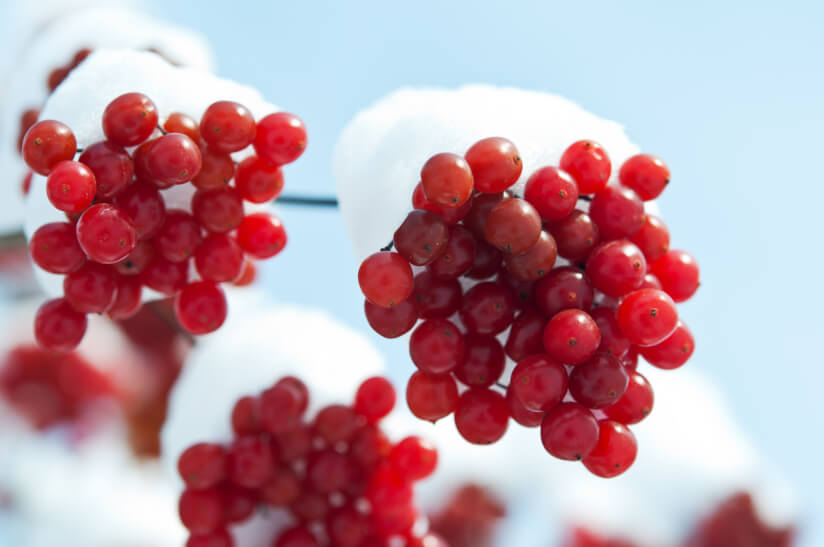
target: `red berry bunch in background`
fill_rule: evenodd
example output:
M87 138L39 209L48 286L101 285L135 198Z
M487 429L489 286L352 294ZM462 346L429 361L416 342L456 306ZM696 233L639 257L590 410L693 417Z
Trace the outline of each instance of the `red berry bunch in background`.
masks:
M561 459L581 460L593 474L612 478L633 464L638 446L628 426L640 422L651 410L653 398L649 382L635 370L638 354L655 366L669 370L681 366L692 354L694 343L690 330L679 319L675 304L689 299L698 287L698 265L688 253L669 249L669 230L658 217L645 213L644 202L658 197L670 181L669 169L660 159L641 153L622 164L616 180L610 182L612 165L606 151L594 141L579 141L566 148L559 165L539 168L526 180L523 197L508 192L521 176L522 162L514 143L496 136L474 143L464 155L438 154L426 161L412 197L413 209L394 234L392 244L363 260L358 273L368 322L378 334L392 339L410 331L409 351L417 370L410 378L406 394L410 410L419 418L433 422L452 414L459 433L471 443L490 444L505 435L510 418L527 427L539 427L547 452Z
M261 204L277 199L284 185L281 166L297 159L306 147L306 129L298 117L282 112L267 115L257 122L243 105L221 100L208 107L198 121L184 113L170 113L163 121L153 101L142 93L128 93L114 99L104 111L101 121L106 140L90 144L80 151L71 129L58 121L44 120L33 125L23 138L22 154L30 169L46 178L46 191L52 206L66 213L67 221L44 224L32 235L29 251L35 263L46 272L64 275L64 297L45 303L35 318L35 337L42 347L56 351L70 351L80 342L86 329L86 313L105 313L116 319L132 316L141 308L143 287L175 299L175 316L182 327L192 334L206 334L220 327L227 314L227 302L220 283L248 284L254 276L253 261L271 258L284 248L287 236L280 220L265 212L247 212L244 203ZM188 209L167 208L164 195L170 188L190 184L192 195ZM253 147L255 153L236 163L231 154Z
M437 512L430 516L430 523L431 529L439 534L447 543L451 547L492 547L495 543L496 534L501 520L507 515L505 504L491 492L481 486L472 483L459 486L451 495L444 506Z
M258 508L284 512L294 523L281 531L272 540L273 547L388 547L392 545L423 547L446 546L444 542L421 527L414 501L413 484L429 476L437 466L437 451L431 444L417 437L408 437L393 445L379 425L394 406L396 395L392 385L381 377L372 377L361 384L351 405L334 404L324 407L312 418L305 416L310 394L305 383L293 377L285 377L257 396L244 396L236 402L230 418L235 437L228 446L215 443L197 443L183 452L178 461L178 470L186 485L179 502L180 519L191 535L186 547L230 547L235 544L227 528L250 519Z

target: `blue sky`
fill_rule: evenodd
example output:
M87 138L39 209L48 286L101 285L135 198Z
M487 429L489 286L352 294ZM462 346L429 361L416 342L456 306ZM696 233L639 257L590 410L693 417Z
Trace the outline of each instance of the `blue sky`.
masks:
M291 192L329 194L334 191L330 160L337 134L358 110L403 85L454 85L482 82L558 92L600 115L622 121L633 139L667 161L673 171L673 185L660 201L676 247L690 250L702 264L702 290L681 312L696 334L698 350L690 365L704 370L729 394L735 414L767 454L798 486L808 517L824 514L820 465L824 359L817 345L824 337L822 279L821 205L824 201L821 169L824 117L824 5L813 2L480 2L263 2L236 0L234 6L188 1L155 3L158 12L208 35L217 54L219 74L259 87L273 102L304 117L310 132L310 148L298 163L287 168L287 187ZM266 283L279 298L326 307L354 326L366 329L354 275L356 266L335 212L288 209L283 214L291 239L288 250L265 270ZM822 524L809 517L804 545L824 545ZM402 344L380 344L397 366L410 366Z

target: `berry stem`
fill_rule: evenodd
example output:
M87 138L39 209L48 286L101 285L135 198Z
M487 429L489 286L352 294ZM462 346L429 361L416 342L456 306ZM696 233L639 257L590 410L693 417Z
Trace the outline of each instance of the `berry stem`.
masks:
M586 195L579 195L578 198L580 200L591 202L592 200L592 196Z
M394 245L394 241L390 241L387 245L381 248L380 251L390 251L393 249Z
M276 199L279 204L300 205L304 205L324 207L338 207L339 203L337 197L323 197L311 196L289 195L283 195Z

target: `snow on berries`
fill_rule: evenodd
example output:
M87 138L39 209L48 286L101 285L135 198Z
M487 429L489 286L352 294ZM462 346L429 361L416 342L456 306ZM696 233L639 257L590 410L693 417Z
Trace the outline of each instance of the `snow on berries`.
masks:
M106 313L115 319L135 315L143 303L142 293L175 298L174 312L180 325L191 334L208 334L221 326L227 316L227 300L221 284L249 276L251 262L275 257L286 245L286 232L280 220L266 210L266 205L278 197L283 186L282 165L298 158L306 146L306 129L296 116L276 110L252 91L195 71L175 68L150 53L106 52L92 54L74 73L72 80L59 88L46 105L43 118L28 130L22 142L23 158L36 174L28 202L27 229L31 254L48 291L60 296L43 305L35 321L35 335L42 348L66 352L74 348L85 334L87 313ZM107 73L107 84L98 87L98 74ZM82 93L92 94L84 103L74 104ZM214 97L235 98L247 101L247 105ZM65 275L59 291L56 275ZM118 73L109 75L116 64Z
M367 222L371 228L388 225L389 214L376 213L371 221L349 216L365 206L352 203L357 187L352 175L388 181L387 173L408 178L394 186L408 189L405 219L398 223L390 245L375 245L357 272L368 322L379 335L393 338L410 331L409 352L417 371L410 378L406 394L410 411L423 420L436 421L452 414L459 434L473 444L491 444L505 435L510 418L527 427L539 427L545 450L560 459L580 460L595 476L612 477L627 471L637 457L637 442L628 426L640 422L652 410L652 391L643 375L634 368L639 353L653 365L671 369L684 364L695 345L677 314L676 303L689 299L698 288L698 266L688 253L669 249L669 231L649 203L667 187L671 176L664 161L637 150L607 122L599 121L557 98L489 88L469 88L454 93L438 92L438 110L430 114L433 134L455 118L465 123L432 140L453 145L444 150L422 145L422 129L404 112L382 136L383 143L411 142L401 155L379 158L381 143L361 164L346 157L357 138L370 139L369 117L380 118L391 103L395 108L409 98L401 92L355 119L338 146L342 208L358 247L378 236L360 231ZM554 123L505 119L512 112L492 113L496 102L509 109L504 99L523 99L543 108ZM476 128L490 126L496 131L511 126L514 136L524 135L529 157L518 152L522 142L506 138L504 132L459 146L468 137L485 137ZM560 146L555 129L560 119L582 127L557 133L575 135L554 155L535 148ZM459 106L457 115L443 110L459 97L478 106L480 123L463 120L470 107ZM399 210L387 197L361 197L369 205ZM420 157L418 174L407 165L425 148L430 157ZM576 132L589 129L607 139L603 144Z

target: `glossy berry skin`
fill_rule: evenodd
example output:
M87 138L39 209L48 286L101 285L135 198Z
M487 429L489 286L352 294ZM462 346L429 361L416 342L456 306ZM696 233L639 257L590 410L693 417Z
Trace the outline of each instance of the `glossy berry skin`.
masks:
M472 197L459 207L449 208L438 207L427 200L423 192L422 183L419 182L413 191L412 198L412 205L413 209L421 209L433 212L439 215L448 226L452 226L465 218L471 210L474 199Z
M657 157L647 154L638 154L627 159L622 165L619 171L619 179L622 184L632 189L645 201L653 200L663 192L670 180L670 171L664 162Z
M78 161L84 164L93 172L96 183L97 193L97 199L106 200L111 199L125 189L131 181L134 171L134 165L131 157L124 148L107 141L102 141L87 147L80 156Z
M285 112L277 112L266 116L258 122L256 135L254 141L254 147L257 155L266 161L274 165L282 165L293 162L302 155L307 145L307 132L303 121L295 115Z
M527 408L521 402L515 394L511 386L506 390L505 398L510 416L514 421L523 426L532 428L540 426L544 416L544 411L534 411Z
M162 226L165 218L166 210L164 201L157 188L149 184L135 182L130 185L116 197L114 203L132 222L140 240L146 240L152 238Z
M509 198L498 203L489 213L486 219L484 235L489 243L506 253L521 254L527 251L537 242L542 230L541 218L534 207L524 200L516 198Z
M227 304L225 294L218 284L205 281L197 281L189 284L178 293L175 299L175 314L182 327L192 334L200 335L209 333L218 329L226 319L227 311Z
M606 152L599 144L589 140L582 140L574 143L567 148L560 159L560 168L568 173L575 180L580 194L591 194L599 192L606 186L611 173L611 162Z
M484 239L486 222L489 214L493 208L505 198L511 197L508 192L490 194L476 194L471 201L471 206L462 223L477 236Z
M174 262L179 262L189 259L196 251L202 240L201 228L198 222L187 211L172 209L166 212L164 223L154 238L154 249L167 260Z
M390 413L394 407L396 399L396 394L393 386L388 380L382 377L373 377L364 381L357 390L353 407L356 413L366 418L368 422L373 423L378 421Z
M417 417L434 423L438 420L452 413L457 406L459 397L456 383L451 375L430 375L417 370L410 378L406 390L406 398L410 411Z
M646 273L641 284L638 288L640 289L645 288L650 288L662 290L662 286L660 282L656 276L650 273Z
M118 97L109 104L104 111L102 119L103 132L109 141L119 146L128 147L137 145L148 139L158 125L158 113L155 105L148 97L140 93L128 93Z
M255 156L250 156L237 165L235 179L235 186L243 199L253 203L265 203L276 199L280 194L283 188L284 182L283 174L280 168L265 161Z
M572 261L584 260L600 241L600 233L598 228L587 213L575 209L571 214L562 220L549 224L549 230L556 241L559 255Z
M306 475L308 484L319 493L329 493L341 490L347 485L354 470L347 457L333 450L328 449L311 454L307 461Z
M616 402L626 391L629 380L628 372L618 359L611 355L598 353L590 360L578 366L570 373L569 382L569 391L576 401L589 408L596 409L604 408Z
M485 240L475 239L475 253L473 263L471 268L465 275L472 279L484 280L490 277L499 271L502 261L503 253L485 241Z
M260 398L260 421L264 428L269 432L276 435L284 434L297 428L300 424L300 420L308 402L308 393L305 388L294 382L280 382L264 391Z
M252 257L259 259L266 259L276 255L284 248L287 242L287 235L280 219L267 213L262 212L248 215L244 217L237 230L237 240L241 248Z
M90 260L103 264L112 264L118 262L130 254L137 244L138 237L136 229L127 215L117 207L107 204L97 204L86 209L77 222L76 229L78 244Z
M446 318L450 316L459 309L462 299L461 285L456 279L439 279L429 271L422 271L415 276L413 292L406 302L411 302L418 316L423 319Z
M473 177L475 190L486 193L493 193L502 192L517 182L521 174L523 167L519 152L513 143L507 139L499 137L491 137L479 141L472 145L464 156L470 167Z
M161 181L166 185L175 185L191 181L200 172L202 161L200 149L194 141L184 134L178 133L169 133L158 138L149 151L146 159L149 170L156 179Z
M40 347L47 350L62 353L74 350L83 338L87 327L87 319L85 314L77 312L64 297L48 301L41 305L36 314L34 321L34 333L35 339Z
M539 310L547 317L552 317L561 311L567 309L577 309L589 311L592 306L594 294L592 287L582 271L571 267L561 267L554 269L547 275L536 283L534 293L535 303Z
M546 231L542 231L536 243L528 250L525 253L518 255L509 254L505 256L505 263L508 270L515 278L526 281L534 281L540 279L551 271L557 259L557 247L554 238Z
M254 118L247 108L237 103L229 101L218 101L209 106L203 114L199 126L202 137L211 149L223 153L229 153L241 150L253 142L256 134L256 126Z
M499 379L504 369L505 363L505 355L503 349L495 336L470 333L464 336L465 350L463 357L454 370L455 377L468 387L488 387Z
M471 232L461 225L456 225L449 228L448 240L441 253L429 265L428 270L435 276L442 279L455 279L467 273L473 266L476 252L477 242Z
M483 388L472 388L463 393L460 398L454 417L457 430L464 439L473 444L491 444L499 440L505 433L508 425L509 415L508 407L503 396L497 392Z
M202 140L197 122L192 118L185 114L175 112L169 115L163 125L164 130L168 133L180 133L185 135L197 144Z
M249 259L245 259L241 272L237 278L233 280L233 285L240 287L250 286L257 278L257 270L253 261Z
M612 420L602 420L598 422L599 434L598 442L589 455L582 460L588 470L599 477L608 478L618 476L627 470L634 463L637 453L637 442L633 433L624 425Z
M353 438L362 424L362 420L354 411L351 407L343 405L329 405L319 411L314 420L314 428L317 435L328 443L333 444L340 442L348 442Z
M632 238L632 242L642 251L648 263L652 263L669 250L670 240L670 234L667 227L660 218L653 215L645 215L643 224L639 232Z
M392 307L406 300L412 292L414 282L412 270L407 260L400 255L389 251L381 251L371 255L363 261L358 272L358 279L360 287L365 297L374 304L383 307Z
M596 323L585 311L574 309L568 309L558 313L548 322L543 334L543 341L546 352L553 358L565 364L572 365L578 365L590 359L600 344L600 332Z
M69 274L64 278L63 287L64 297L72 306L76 310L83 313L103 313L110 309L114 302L117 291L116 273L112 268L92 262L88 262L79 269Z
M598 227L601 238L605 240L624 238L631 238L639 232L643 224L644 218L643 202L633 190L618 184L612 184L596 194L590 204L589 215Z
M418 319L418 314L414 305L409 298L408 299L390 308L385 308L374 304L367 300L364 301L364 310L367 321L372 329L380 335L386 338L396 338L406 333L414 327Z
M661 290L653 289L641 289L628 294L621 302L618 308L616 317L620 328L626 338L638 346L651 346L660 343L672 334L677 326L678 316L675 304L670 296Z
M608 296L618 298L639 287L646 272L647 263L639 248L627 240L621 239L602 243L591 252L586 264L586 273L593 286Z
M214 443L197 443L186 449L178 458L177 467L179 474L188 488L197 489L211 488L218 485L226 476L226 453L221 445Z
M191 182L197 188L203 190L209 190L221 188L229 184L230 181L235 175L236 168L230 154L217 152L208 148L201 151L201 169ZM248 186L258 186L256 185L249 185L248 180L245 184Z
M522 309L533 304L534 298L534 290L535 282L526 280L519 279L512 275L507 268L502 268L499 272L496 281L508 290L512 298L514 304L517 309Z
M263 436L248 436L235 439L228 451L227 470L228 476L233 484L246 488L259 488L268 482L274 475L276 461L268 441Z
M48 272L58 274L65 274L77 270L86 262L86 256L78 245L74 226L67 222L56 222L42 225L33 234L29 243L29 252L33 260L39 267Z
M621 331L617 321L615 309L606 307L598 307L589 312L591 316L598 326L601 338L597 351L610 354L616 357L623 357L630 349L632 345L630 341L625 337Z
M48 175L51 169L60 162L72 160L75 155L77 147L75 136L67 126L57 121L51 120L42 120L31 126L25 135L22 144L22 157L31 170L41 175Z
M411 436L403 439L394 446L389 456L390 465L403 476L413 481L421 480L431 475L437 466L438 458L438 452L434 445L417 436Z
M188 279L189 271L189 261L177 262L178 263L171 262L156 254L151 259L139 276L142 283L147 287L168 296L174 295L184 287Z
M575 208L578 198L578 189L576 183L568 173L552 166L538 169L529 177L524 190L524 198L535 207L543 220L550 221L560 220L568 216Z
M605 414L611 419L626 425L630 425L638 423L648 416L652 409L654 401L652 387L645 377L636 371L629 371L629 383L626 391L622 397L612 405L604 409Z
M186 489L181 495L179 502L179 514L181 522L192 534L199 535L209 534L217 530L222 526L224 509L222 498L216 488L200 490Z
M474 184L472 173L469 165L463 157L448 153L441 153L433 156L425 163L421 171L421 182L424 195L429 202L438 207L445 208L458 208L471 198Z
M114 302L107 313L112 319L127 319L136 315L142 309L142 286L139 278L135 276L129 276L121 275L117 277L117 290Z
M512 371L510 382L510 388L525 408L534 411L547 411L560 403L567 391L568 377L565 368L547 355L530 355L521 360Z
M243 251L235 238L227 234L209 234L197 247L195 254L195 264L199 275L204 280L218 283L232 281L238 278L242 271L244 264L244 255Z
M193 195L191 203L192 213L204 228L212 232L224 233L236 228L242 223L244 214L243 203L239 193L233 188L228 186L212 190L199 190Z
M527 308L516 317L509 332L504 349L506 353L513 361L517 362L529 355L544 352L543 343L543 334L547 321L542 314L531 308Z
M396 251L414 265L420 266L428 264L434 260L444 251L449 235L448 227L437 214L430 211L420 210L411 211L402 224L395 232L393 240Z
M463 334L453 323L445 319L429 319L420 324L412 333L409 344L411 360L421 371L431 374L444 374L455 368L464 358L465 347Z
M572 402L566 402L558 405L546 413L541 424L541 442L548 453L557 458L565 460L581 460L590 454L598 442L599 430L598 421L590 410L580 404Z
M659 280L665 292L669 294L675 302L682 302L688 300L697 290L700 284L698 264L692 256L684 251L676 250L670 250L657 259L652 265L651 271Z
M655 345L640 348L640 352L644 359L652 365L665 370L671 370L683 366L693 353L695 345L694 338L687 325L680 321L678 321L677 327L671 335L661 342Z
M53 206L59 210L71 213L80 213L90 206L94 199L97 187L93 172L82 163L73 161L64 161L53 166L47 178L46 187L48 199Z
M494 282L483 282L475 285L464 295L460 313L461 320L468 331L483 334L498 334L507 328L514 320L515 304L511 294L506 287Z

